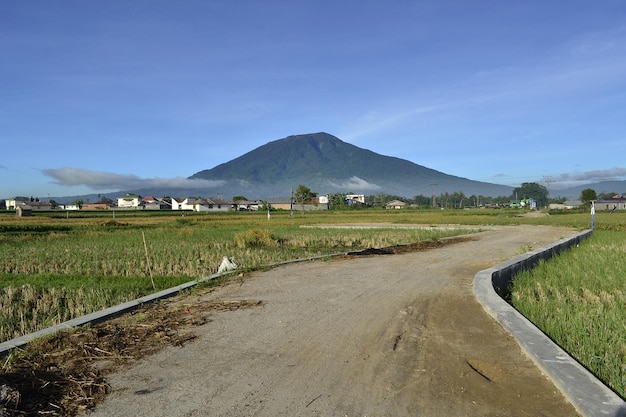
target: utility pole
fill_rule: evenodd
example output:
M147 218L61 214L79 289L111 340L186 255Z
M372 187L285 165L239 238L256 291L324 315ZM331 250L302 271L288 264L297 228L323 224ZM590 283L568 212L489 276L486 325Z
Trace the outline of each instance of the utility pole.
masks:
M432 198L431 207L434 208L436 207L436 197L435 192L436 194L436 188L437 184L435 181L431 181L430 186L431 184Z

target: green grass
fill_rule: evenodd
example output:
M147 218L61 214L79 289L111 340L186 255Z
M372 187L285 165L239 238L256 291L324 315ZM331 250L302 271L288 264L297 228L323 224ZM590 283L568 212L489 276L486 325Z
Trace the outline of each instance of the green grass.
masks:
M620 231L596 230L592 236L576 247L515 277L512 295L512 304L523 314L621 396L626 398L626 261L626 233Z

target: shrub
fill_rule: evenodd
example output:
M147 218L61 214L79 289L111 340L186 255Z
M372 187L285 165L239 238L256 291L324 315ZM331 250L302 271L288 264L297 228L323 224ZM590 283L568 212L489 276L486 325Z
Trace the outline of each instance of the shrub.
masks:
M278 246L278 241L270 230L258 229L251 229L244 232L237 233L234 238L236 246L241 249L249 247L274 247Z

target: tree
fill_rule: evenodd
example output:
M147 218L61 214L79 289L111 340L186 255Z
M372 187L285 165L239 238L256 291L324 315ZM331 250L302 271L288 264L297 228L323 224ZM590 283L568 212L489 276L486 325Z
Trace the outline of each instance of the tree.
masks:
M595 190L588 188L583 190L582 190L580 198L581 201L586 204L592 201L597 199L597 194Z
M295 201L301 205L303 212L304 210L304 204L309 200L317 195L317 193L310 190L307 186L300 184L296 190L294 194Z
M536 203L538 207L544 207L547 205L549 192L547 188L537 183L531 182L533 183L524 183L519 187L514 189L514 194L518 199L532 198Z
M620 195L620 193L614 192L606 192L602 193L598 193L595 199L597 200L610 199L614 197L615 196ZM582 197L581 200L582 202Z
M334 193L329 195L329 201L331 210L332 209L339 209L344 208L345 204L346 194L344 193Z
M235 202L240 201L247 201L248 199L244 196L234 196L232 200Z

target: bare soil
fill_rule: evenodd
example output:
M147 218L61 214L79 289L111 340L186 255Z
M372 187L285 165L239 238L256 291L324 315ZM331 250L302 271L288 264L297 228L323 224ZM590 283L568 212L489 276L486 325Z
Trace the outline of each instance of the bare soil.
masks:
M576 416L576 411L503 329L485 313L472 294L472 283L475 273L517 255L574 234L575 230L538 226L496 227L468 238L393 248L329 260L293 264L233 278L228 285L199 291L137 310L129 315L43 340L20 360L0 372L0 384L15 390L7 393L0 416L26 415L153 416L518 416Z

